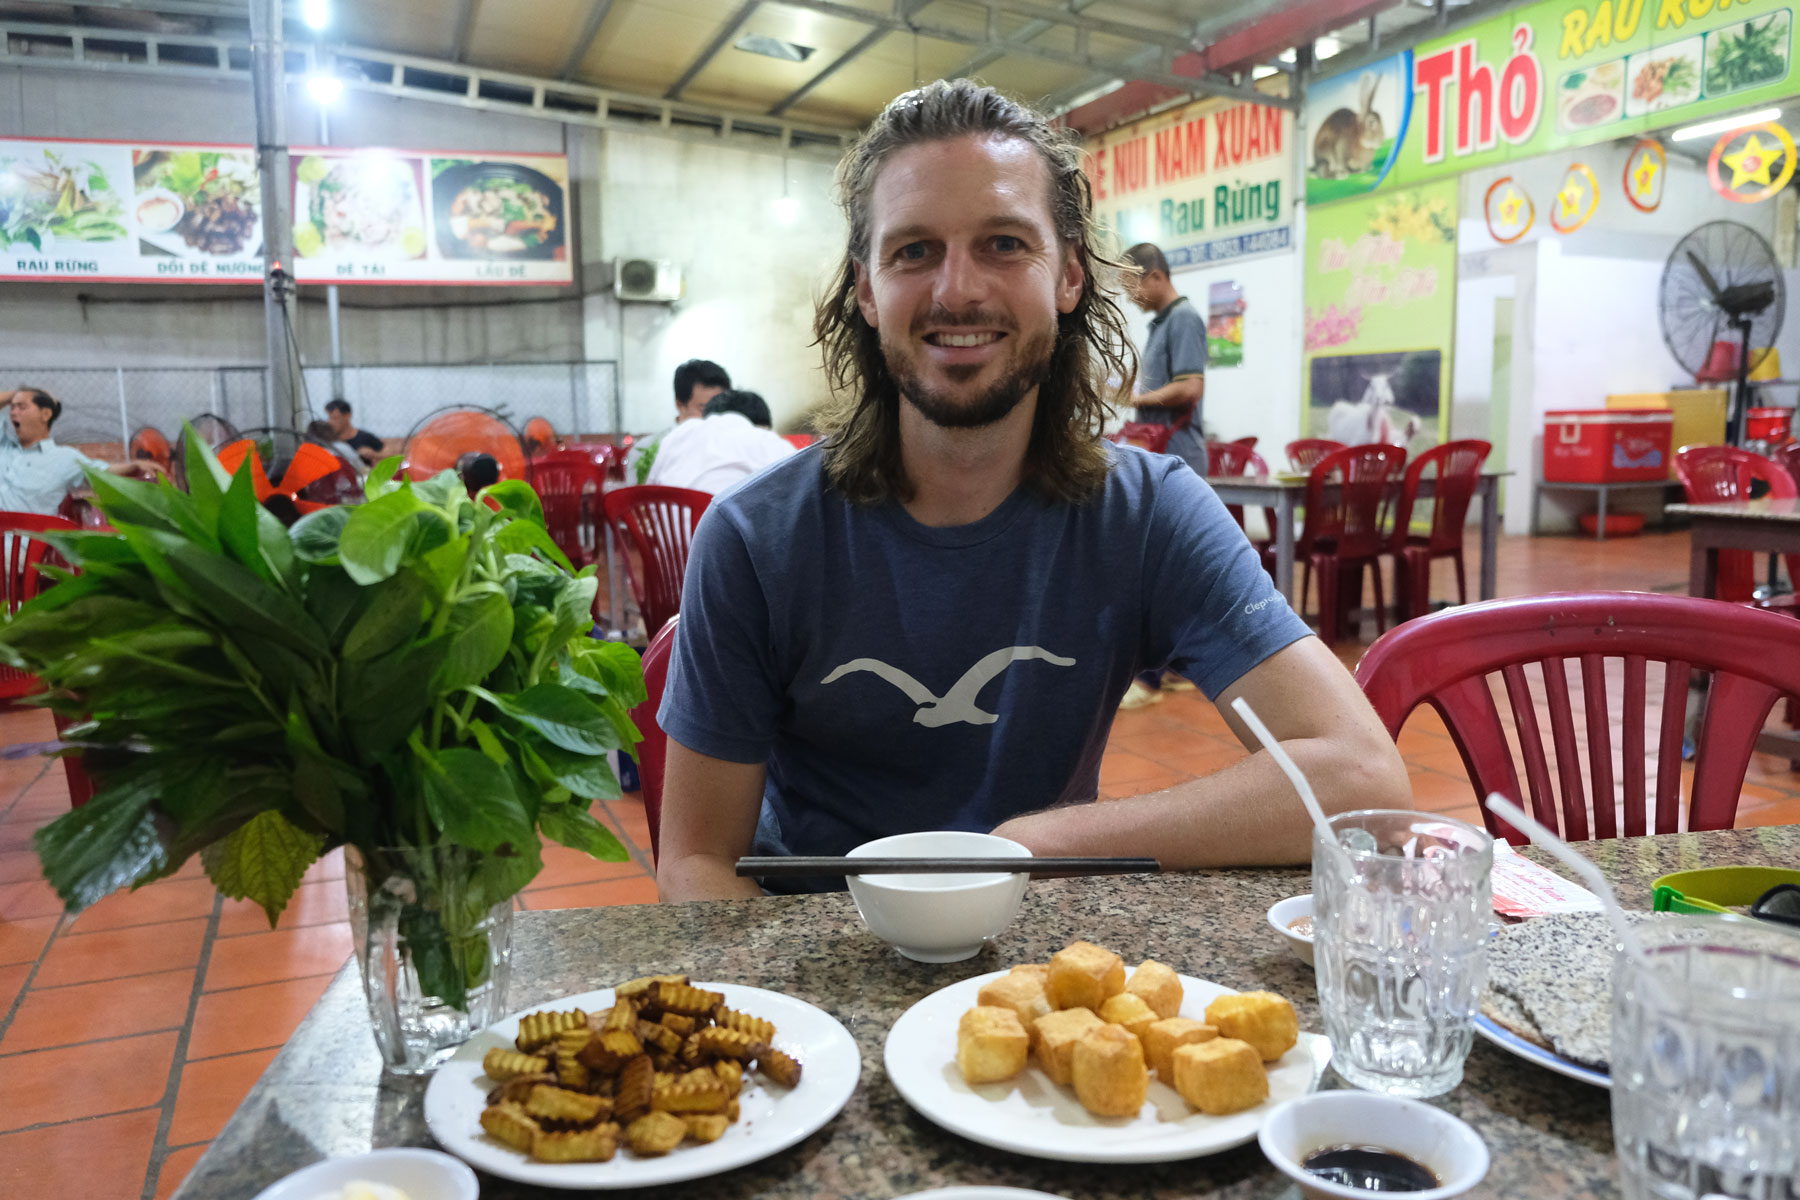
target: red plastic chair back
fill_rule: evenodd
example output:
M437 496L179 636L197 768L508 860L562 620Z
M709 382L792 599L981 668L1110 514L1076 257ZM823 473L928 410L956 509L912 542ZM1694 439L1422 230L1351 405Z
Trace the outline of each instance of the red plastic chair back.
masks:
M1790 442L1775 449L1771 454L1772 459L1785 467L1796 482L1797 487L1800 487L1800 442ZM1800 581L1795 582L1800 586Z
M528 481L542 503L546 526L553 541L578 566L592 561L595 553L594 516L603 484L601 472L589 455L556 451L532 460L527 465Z
M1393 524L1394 547L1400 552L1407 546L1411 522L1422 480L1429 469L1435 472L1431 525L1427 545L1431 551L1447 551L1461 547L1467 514L1485 461L1492 448L1490 442L1472 439L1446 443L1419 454L1407 465Z
M1245 474L1254 453L1252 448L1239 442L1225 443L1209 441L1206 445L1208 460L1207 475L1219 477L1241 476Z
M1343 450L1347 448L1345 444L1327 439L1314 439L1308 438L1293 441L1287 444L1285 451L1292 469L1299 471L1310 471L1318 462L1329 454Z
M657 719L669 669L669 663L679 618L672 617L652 639L644 655L643 668L647 700L631 712L632 720L643 736L635 752L639 773L654 866L659 855L660 837L660 815L666 759L667 738Z
M1322 457L1309 471L1304 522L1295 553L1304 557L1328 549L1342 559L1370 558L1378 554L1385 544L1382 525L1389 483L1402 472L1406 459L1404 448L1383 444L1369 444L1340 450Z
M710 493L688 489L645 485L617 489L604 495L605 515L627 552L623 554L634 598L644 618L647 632L652 637L678 612L687 557L696 525L713 498Z
M816 435L803 433L780 435L797 449L804 449L812 445L817 440Z
M41 568L48 557L51 563L61 562L46 542L28 535L49 531L80 531L80 525L61 517L19 512L0 511L0 599L8 614L15 613L25 603L39 594L45 581ZM38 691L42 688L36 677L20 669L0 664L0 701L14 700Z
M1800 691L1800 624L1789 617L1705 598L1630 592L1553 594L1473 604L1402 623L1376 641L1358 665L1355 676L1390 733L1396 738L1412 709L1427 703L1439 713L1459 750L1478 799L1496 791L1520 803L1539 820L1569 840L1731 827L1752 748L1777 697ZM1711 672L1685 823L1681 809L1682 751L1688 683L1694 672ZM1508 702L1529 793L1528 806L1494 693L1497 686ZM1584 772L1567 671L1576 667L1582 695L1588 768ZM1656 725L1646 736L1651 661L1666 664ZM1517 843L1524 838L1483 811L1489 829ZM1547 754L1539 713L1548 714L1554 769ZM1654 796L1646 788L1647 753L1657 764ZM1533 694L1529 664L1541 667L1542 693ZM1619 775L1613 758L1615 719L1620 733Z
M1248 449L1252 449L1257 445L1259 438L1252 436L1236 439L1232 444L1243 446Z
M1765 483L1768 497L1793 498L1800 490L1793 475L1769 459L1735 447L1704 445L1683 446L1675 455L1675 470L1690 503L1712 503L1751 499L1754 482ZM1719 551L1715 591L1716 598L1744 604L1753 601L1756 584L1755 555L1750 551ZM1788 556L1790 575L1800 563L1800 556Z

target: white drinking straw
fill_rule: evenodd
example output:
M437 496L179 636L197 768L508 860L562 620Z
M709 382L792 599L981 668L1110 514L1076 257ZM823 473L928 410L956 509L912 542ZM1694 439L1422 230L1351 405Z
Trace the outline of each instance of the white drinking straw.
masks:
M1335 844L1335 836L1308 782L1295 763L1246 701L1240 695L1231 702L1232 707L1284 773L1295 788L1320 835L1328 842Z
M1498 793L1490 793L1484 803L1487 809L1530 837L1531 841L1578 875L1600 898L1605 912L1626 950L1655 981L1655 971L1606 878L1596 865L1574 851L1563 839L1529 815L1518 805Z

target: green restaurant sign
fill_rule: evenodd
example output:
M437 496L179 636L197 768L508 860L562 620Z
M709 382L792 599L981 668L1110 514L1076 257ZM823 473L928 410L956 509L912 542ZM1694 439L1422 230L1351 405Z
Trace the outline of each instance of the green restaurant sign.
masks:
M1792 10L1776 0L1543 0L1496 16L1361 68L1319 81L1309 89L1305 110L1308 203L1318 204L1387 188L1402 187L1520 158L1631 136L1795 94Z

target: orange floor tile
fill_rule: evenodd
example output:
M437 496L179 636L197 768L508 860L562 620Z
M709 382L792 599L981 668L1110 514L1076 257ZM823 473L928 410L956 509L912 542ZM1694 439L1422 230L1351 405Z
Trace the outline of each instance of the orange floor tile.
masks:
M217 898L195 859L169 880L136 893L119 894L70 919L39 874L30 835L68 807L63 773L36 760L0 758L0 1096L33 1098L26 1104L0 1105L0 1196L70 1194L110 1197L169 1197L350 953L341 853L334 853L310 871L273 932L259 907ZM1118 717L1101 776L1101 796L1110 799L1152 791L1225 768L1246 755L1214 708L1196 693L1182 692ZM1685 591L1687 539L1679 532L1597 543L1575 538L1503 539L1498 567L1501 595L1609 586ZM520 901L531 910L653 902L655 894L642 801L630 795L595 807L595 815L622 837L630 861L602 864L560 847L546 847L544 870ZM1474 794L1441 721L1428 710L1414 714L1399 738L1419 806L1475 820ZM1739 825L1800 823L1800 777L1786 762L1757 756L1748 773ZM0 713L0 749L54 736L44 713ZM1376 634L1372 626L1338 648L1345 665L1353 664ZM1436 564L1433 596L1455 595L1448 562Z

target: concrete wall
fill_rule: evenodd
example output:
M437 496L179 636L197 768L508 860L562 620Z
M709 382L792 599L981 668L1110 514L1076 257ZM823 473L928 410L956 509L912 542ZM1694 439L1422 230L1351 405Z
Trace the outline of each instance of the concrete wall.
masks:
M670 422L670 374L678 361L695 356L718 359L745 385L764 393L780 425L793 425L822 395L816 352L808 346L813 289L843 249L842 224L829 200L830 164L796 158L787 161L788 193L799 200L799 218L785 227L775 220L774 200L782 195L783 161L780 156L643 135L605 132L439 104L348 92L330 114L329 142L338 145L563 152L569 154L580 264L575 287L518 289L342 287L343 355L352 364L532 363L594 358L619 360L625 430L654 430ZM251 287L93 284L0 284L0 382L29 375L35 367L206 367L263 362L264 338L260 290ZM252 143L255 120L247 87L234 83L13 68L0 70L0 135ZM619 305L610 294L610 260L620 256L674 258L686 272L687 294L677 305ZM308 365L329 361L323 287L302 288L298 340ZM297 145L325 141L313 106L297 87L290 96L290 140ZM418 402L487 402L495 397L457 395Z

